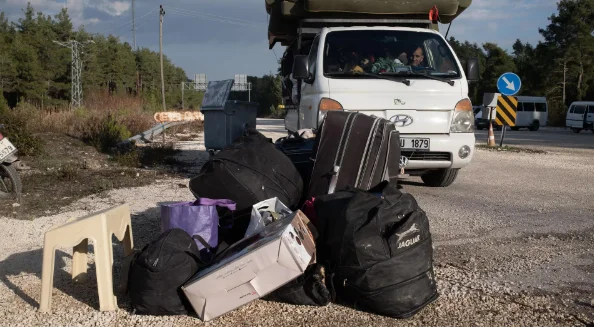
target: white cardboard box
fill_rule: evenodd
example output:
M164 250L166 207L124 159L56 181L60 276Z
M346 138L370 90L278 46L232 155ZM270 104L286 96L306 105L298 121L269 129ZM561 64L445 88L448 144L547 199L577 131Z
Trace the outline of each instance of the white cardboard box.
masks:
M181 288L201 320L209 321L266 295L301 275L310 263L315 252L315 242L302 217L304 215L301 211L297 211L288 218L271 223L259 232L232 245L218 262L199 272Z

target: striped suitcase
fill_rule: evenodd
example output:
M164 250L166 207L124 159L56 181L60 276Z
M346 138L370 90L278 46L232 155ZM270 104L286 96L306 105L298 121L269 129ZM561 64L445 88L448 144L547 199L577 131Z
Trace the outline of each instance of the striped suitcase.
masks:
M355 112L337 111L332 111L327 113L318 133L314 147L314 164L310 180L307 198L333 193L348 187L353 187L368 190L385 180L396 183L400 169L400 136L393 123L388 120Z

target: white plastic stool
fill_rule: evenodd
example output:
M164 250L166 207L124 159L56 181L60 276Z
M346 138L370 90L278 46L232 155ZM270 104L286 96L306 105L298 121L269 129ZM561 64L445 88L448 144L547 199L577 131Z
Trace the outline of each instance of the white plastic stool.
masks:
M75 283L86 279L87 265L88 239L92 240L94 245L95 261L100 307L100 311L112 311L117 309L117 300L113 291L113 273L112 269L113 261L112 234L123 243L125 257L133 252L133 241L130 211L128 204L123 204L84 217L70 219L66 224L52 228L45 233L42 272L41 300L39 311L44 312L50 312L56 248L60 246L73 246L72 278Z

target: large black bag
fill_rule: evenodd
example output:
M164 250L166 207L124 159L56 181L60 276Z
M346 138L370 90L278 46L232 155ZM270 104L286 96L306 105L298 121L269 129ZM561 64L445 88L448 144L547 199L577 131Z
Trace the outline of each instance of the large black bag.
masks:
M317 263L309 266L303 274L263 298L266 300L298 305L319 306L325 306L329 304L331 300L331 295L325 283L325 279L326 279L323 265Z
M128 293L132 306L138 314L157 315L184 315L194 312L180 287L202 268L208 264L200 260L200 252L193 238L188 233L181 229L175 228L162 233L156 240L146 245L141 251L136 254L131 263L128 280Z
M292 210L297 209L303 193L303 180L289 158L276 148L270 139L253 129L248 129L246 135L239 138L211 158L201 169L198 175L192 178L189 183L189 187L194 196L199 197L226 199L234 201L237 205L232 217L226 212L221 212L221 226L230 228L219 228L219 239L229 244L233 244L242 239L249 223L252 205L270 198L276 197Z
M275 146L289 158L299 173L303 181L303 185L308 186L313 166L313 150L315 143L315 138L304 138L296 134L294 137L286 137L278 139L275 143ZM304 194L300 205L301 205L306 194Z
M386 181L367 191L352 188L316 198L314 205L318 217L324 226L320 231L320 241L317 245L319 261L327 265L330 288L334 298L358 309L396 318L410 317L438 298L437 287L433 270L433 250L428 218L412 195L402 192L394 185Z
M356 112L330 111L326 115L316 136L316 144L314 150L314 156L315 160L306 198L329 194L347 187L353 187L368 190L386 179L396 184L400 168L400 149L399 132L395 130L395 125L388 120Z

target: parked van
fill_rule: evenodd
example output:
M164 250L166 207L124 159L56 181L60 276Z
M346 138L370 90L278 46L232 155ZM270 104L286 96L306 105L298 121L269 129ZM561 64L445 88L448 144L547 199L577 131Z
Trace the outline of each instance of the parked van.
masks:
M580 102L574 102L571 104L566 117L566 126L572 129L573 132L578 133L582 130L592 130L594 133L594 101L586 102L582 101Z
M537 131L542 126L547 126L548 120L548 106L546 97L517 96L515 97L518 101L518 106L516 114L516 120L515 127L511 127L512 130L518 130L521 128L527 128L531 131Z

